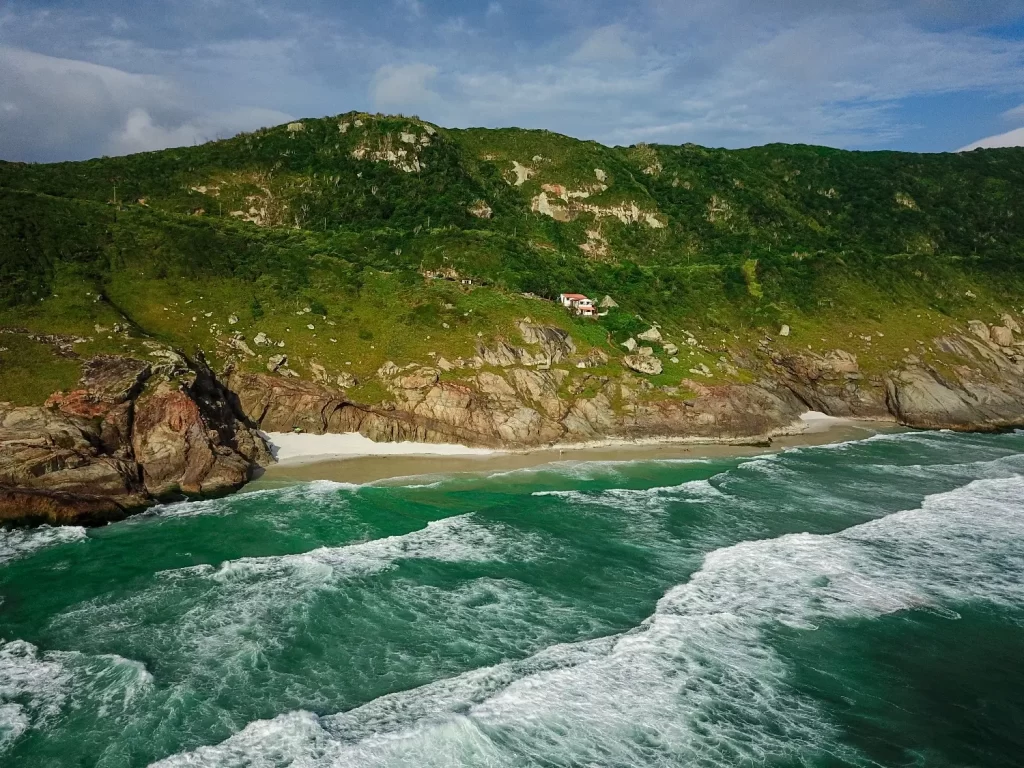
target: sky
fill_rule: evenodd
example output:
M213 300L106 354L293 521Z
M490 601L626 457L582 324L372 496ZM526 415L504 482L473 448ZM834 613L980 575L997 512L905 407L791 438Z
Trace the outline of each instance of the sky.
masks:
M354 110L415 115L441 125L543 128L612 145L691 142L710 146L743 147L775 142L810 143L853 149L893 149L930 152L1024 144L1024 0L572 0L144 0L0 0L0 159L27 161L82 159L199 143L302 117L332 115Z

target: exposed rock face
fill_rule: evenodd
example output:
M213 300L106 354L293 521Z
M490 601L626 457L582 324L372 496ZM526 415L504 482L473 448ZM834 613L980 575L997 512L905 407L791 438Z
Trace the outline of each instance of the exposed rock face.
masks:
M1003 388L994 386L992 382L971 375L966 371L955 381L947 380L931 368L913 367L901 372L887 383L893 410L903 424L921 428L947 428L963 430L996 430L1022 424L1020 405L1024 396L1024 387Z
M1012 350L992 344L988 327L978 321L972 324L971 333L938 338L933 341L939 350L962 361L941 371L912 355L907 357L902 368L881 375L865 376L860 371L855 357L838 349L825 356L808 353L799 355L775 355L773 359L787 386L810 407L837 416L893 420L904 425L919 428L971 431L991 431L1024 425L1024 360Z
M565 331L557 327L538 325L523 321L518 326L524 341L528 344L539 344L551 363L558 363L575 353L577 349L570 335Z
M842 350L835 350L825 355L809 353L797 355L773 355L773 361L785 384L812 409L837 416L866 419L893 420L886 399L885 381L880 377L865 377L860 371L856 357Z
M629 371L608 372L609 355L597 348L582 356L566 332L524 320L519 325L523 347L501 340L488 346L478 342L477 357L456 365L436 356L433 366L383 364L376 376L388 393L387 402L372 407L349 400L343 389L356 384L350 374L335 375L313 360L307 362L309 381L280 365L275 374L227 370L224 385L203 364L154 344L153 361L103 356L86 362L78 389L52 396L44 408L18 408L0 403L0 519L64 522L110 519L169 495L211 493L240 486L255 466L271 460L255 426L268 431L357 432L377 441L458 442L470 445L517 448L609 438L690 437L760 441L789 428L808 407L833 415L894 421L913 427L992 430L1024 425L1024 346L1016 341L1009 323L933 339L945 362L930 365L910 353L891 371L863 370L856 356L839 349L824 353L775 351L766 339L760 351L721 356L717 368L733 376L740 367L757 377L757 384L704 385L718 373L702 363L691 369L695 379L660 388L645 378L663 370L651 347L633 347L622 360Z
M984 322L977 320L972 320L968 322L968 327L971 333L983 340L988 340L990 333L988 327Z
M237 488L247 480L256 464L269 462L269 453L262 439L237 417L228 393L200 359L191 363L184 375L168 375L148 362L131 358L104 356L87 361L77 390L52 396L45 407L14 407L0 403L0 519L20 521L89 522L115 518L169 495L211 493Z
M30 515L53 522L69 522L75 519L76 500L80 500L96 517L116 517L129 507L142 505L147 498L133 461L103 454L100 435L93 419L65 414L50 408L28 407L16 408L0 404L0 520L21 520Z

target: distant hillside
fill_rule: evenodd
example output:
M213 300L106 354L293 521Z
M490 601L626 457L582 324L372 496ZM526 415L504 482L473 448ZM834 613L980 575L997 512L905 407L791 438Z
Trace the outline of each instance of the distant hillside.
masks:
M216 363L237 356L232 335L287 337L292 358L357 372L363 382L387 359L426 361L428 355L471 355L477 339L513 334L516 320L528 315L565 328L584 343L621 355L617 344L656 322L667 328L713 334L748 344L784 323L813 331L802 343L837 345L865 323L892 329L892 350L861 350L884 366L924 333L980 315L991 321L1024 302L1024 148L951 155L848 152L816 147L776 145L737 151L655 145L610 148L544 131L439 128L414 118L351 113L270 128L205 145L122 157L45 165L0 163L0 327L89 337L89 351L133 352L145 338L206 353ZM0 355L0 399L39 400L53 384L73 381L74 365L41 352L20 336ZM566 290L612 296L619 306L596 324L573 319L556 306L521 294L551 299ZM439 269L476 281L471 287L421 276ZM694 362L670 363L666 355L664 381L678 381ZM136 329L125 336L95 330L123 322ZM263 358L240 356L239 364L259 369ZM380 400L387 394L366 384L365 399ZM34 375L21 370L24 360L36 360Z

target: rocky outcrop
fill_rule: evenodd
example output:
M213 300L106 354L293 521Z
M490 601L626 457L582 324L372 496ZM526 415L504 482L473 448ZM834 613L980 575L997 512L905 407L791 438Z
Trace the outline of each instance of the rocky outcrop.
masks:
M895 421L903 425L918 428L970 431L993 431L1024 425L1024 349L1011 345L981 321L972 321L968 332L933 339L935 347L953 361L942 366L924 363L915 355L908 354L901 366L882 374L866 375L861 372L856 357L839 349L824 355L809 353L771 355L775 370L783 383L809 407L836 416Z
M519 323L518 327L524 341L528 344L538 344L548 356L551 363L558 363L576 353L577 348L570 335L565 331L557 327L540 325L524 320Z
M758 350L719 356L718 369L735 378L741 368L757 383L703 384L718 374L702 362L691 369L695 378L660 387L647 378L663 370L651 347L636 345L621 360L626 369L608 368L609 355L595 347L582 356L567 332L525 320L518 324L523 346L500 339L488 345L479 341L476 358L452 364L437 356L432 366L383 364L375 379L388 392L384 402L369 405L353 401L319 362L308 360L309 380L301 379L282 362L273 373L228 369L219 380L204 364L154 344L151 361L113 356L86 361L78 388L52 396L45 407L19 408L0 403L0 519L60 522L110 520L161 498L214 493L240 486L257 465L271 461L256 428L272 432L360 433L376 441L452 442L498 448L520 448L605 439L687 438L759 442L790 429L807 408L838 416L894 421L911 427L990 431L1024 425L1024 347L1004 318L1005 335L978 321L975 328L934 339L930 364L912 353L890 370L864 369L856 356L840 349L822 353L775 348L767 338ZM668 343L654 327L640 336L667 349ZM686 345L709 351L688 335Z
M950 429L962 431L994 431L1024 425L1024 379L1019 378L1015 381L985 375L980 370L962 366L958 367L948 376L929 366L912 366L887 379L887 391L892 412L899 422L908 426L929 429Z
M271 459L264 441L236 414L229 394L201 359L184 362L184 370L163 356L157 365L135 358L103 356L85 362L78 389L52 396L44 407L16 407L0 403L0 520L48 522L92 522L117 518L162 498L223 492L238 487L248 480L254 467Z
M861 372L856 356L841 350L835 350L823 355L811 353L799 354L773 354L772 358L781 381L811 409L839 417L881 420L893 420L887 401L886 383L882 376L866 376Z

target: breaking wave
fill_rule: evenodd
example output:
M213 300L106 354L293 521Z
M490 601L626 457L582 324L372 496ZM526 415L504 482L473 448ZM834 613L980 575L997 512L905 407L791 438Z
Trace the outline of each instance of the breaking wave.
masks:
M722 548L707 555L700 570L662 596L653 615L632 631L600 639L552 646L521 661L506 662L377 699L348 712L322 717L301 710L254 722L220 744L169 757L155 764L161 768L191 765L232 766L516 765L531 764L620 766L682 764L718 766L827 758L859 764L868 761L846 744L818 703L790 684L791 671L767 639L779 627L811 632L824 622L871 618L908 610L930 610L955 619L957 607L976 602L1024 606L1024 477L977 480L952 491L927 496L921 506L827 535L794 534Z
M30 555L35 552L55 545L85 540L87 536L86 528L78 526L68 526L58 527L42 526L34 529L0 529L0 564L16 559Z

